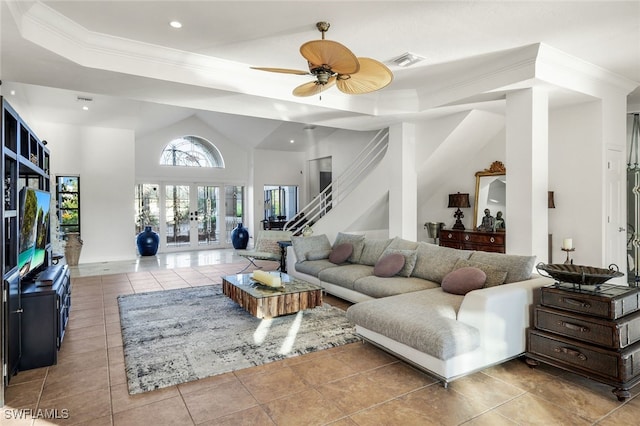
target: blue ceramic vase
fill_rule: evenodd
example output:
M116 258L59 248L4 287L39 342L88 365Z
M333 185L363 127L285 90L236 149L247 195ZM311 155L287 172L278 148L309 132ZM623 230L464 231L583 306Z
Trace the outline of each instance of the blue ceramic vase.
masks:
M136 239L139 254L142 256L152 256L156 254L159 246L159 235L153 231L151 226L145 226L145 230L143 232L139 233Z
M248 244L249 236L248 230L244 227L242 223L238 223L237 227L232 231L231 236L232 244L235 249L246 249Z

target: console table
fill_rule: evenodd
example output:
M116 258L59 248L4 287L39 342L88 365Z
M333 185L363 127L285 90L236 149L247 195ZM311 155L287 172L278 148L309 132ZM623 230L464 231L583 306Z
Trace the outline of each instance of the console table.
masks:
M534 328L528 331L528 342L527 363L533 367L540 361L612 386L619 401L624 401L630 397L629 389L640 382L640 288L636 288L604 283L598 291L592 286L575 286L569 283L558 283L541 289L541 304L535 308Z
M459 249L470 250L505 253L505 232L494 232L448 229L441 229L439 235L440 240L439 245L441 246Z

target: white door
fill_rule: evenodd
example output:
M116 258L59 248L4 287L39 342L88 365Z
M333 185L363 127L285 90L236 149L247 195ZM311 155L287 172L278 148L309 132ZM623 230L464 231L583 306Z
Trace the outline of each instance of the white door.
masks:
M220 206L219 187L205 184L165 184L164 189L164 212L165 224L163 232L165 248L169 251L188 250L220 245L219 206Z
M626 188L626 166L624 155L621 151L608 149L606 155L607 155L606 184L606 206L605 247L605 267L614 264L626 275L627 270L626 259ZM620 278L609 281L618 284L626 284L626 276Z

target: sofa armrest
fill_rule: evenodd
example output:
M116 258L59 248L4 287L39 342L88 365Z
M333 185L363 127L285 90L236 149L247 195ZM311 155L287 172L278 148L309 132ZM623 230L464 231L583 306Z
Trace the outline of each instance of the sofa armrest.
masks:
M286 249L286 267L287 271L295 271L295 265L297 261L297 258L293 246L288 246Z
M531 279L472 291L466 295L458 312L458 320L477 328L481 334L481 345L495 356L505 359L509 357L517 356L526 350L526 331L531 325L534 305L539 299L540 287L552 284L555 280L534 274Z

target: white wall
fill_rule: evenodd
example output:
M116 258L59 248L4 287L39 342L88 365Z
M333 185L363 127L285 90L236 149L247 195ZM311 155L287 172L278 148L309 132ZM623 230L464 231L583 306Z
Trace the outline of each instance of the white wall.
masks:
M486 133L477 128L478 123L473 123L456 138L472 142L466 150L461 151L457 142L448 147L445 143L467 117L457 115L420 122L416 127L416 142L418 146L416 160L418 164L418 240L432 242L423 226L427 222L444 222L446 228L451 228L455 222L454 213L455 209L448 208L448 195L456 192L469 193L471 207L463 210L464 217L462 221L466 229L473 229L473 219L475 198L476 172L489 168L494 161L504 161L505 157L504 117L491 117L492 122L490 132ZM435 165L420 167L438 150L448 151L436 153L440 158ZM488 129L487 120L483 120L483 127ZM508 211L504 217L508 225ZM506 164L507 172L510 168Z
M368 142L370 142L377 132L375 131L360 132L340 129L323 139L315 142L306 152L306 162L313 160L331 157L332 176L334 181L351 165ZM305 166L306 173L308 171L308 162ZM309 198L318 194L308 194ZM307 198L305 204L311 200Z
M244 185L249 183L248 175L250 167L250 156L248 151L243 145L229 140L195 116L186 119L156 131L137 138L135 142L135 172L137 181L160 181L170 179L175 181L194 182L202 181ZM217 169L190 167L181 167L171 168L159 165L160 156L165 146L171 141L187 135L199 136L213 143L219 150L225 162L225 168ZM242 129L239 129L238 138L242 138Z
M129 130L72 126L41 122L37 124L39 138L48 140L48 146L51 152L51 173L53 190L56 175L80 175L81 238L84 242L79 262L83 263L130 259L135 258L133 194L134 182L134 133Z
M562 238L572 238L576 251L571 254L576 264L602 266L601 248L602 244L601 229L603 225L601 212L602 182L601 165L602 157L600 106L599 102L588 103L551 111L549 119L549 189L554 191L556 209L549 209L549 231L553 236L553 262L563 262L566 258L566 253L561 251Z
M549 111L549 189L555 192L555 209L547 209L536 214L549 214L549 233L553 234L552 243L553 262L563 262L567 254L560 250L563 238L572 238L577 249L572 255L576 263L602 266L602 240L601 236L602 218L600 204L592 205L590 200L600 200L602 184L601 164L602 160L601 115L601 103L595 101ZM473 227L473 208L475 192L475 172L489 167L493 161L505 161L505 133L503 128L495 137L483 143L478 143L474 150L464 155L455 154L449 163L445 178L435 189L428 192L418 192L418 220L423 224L430 221L444 222L447 228L454 224L453 209L447 208L449 193L470 192L472 208L464 210L463 224L469 229ZM424 121L418 125L416 139L423 147L418 150L417 162L425 161L435 151L424 146L438 146L453 130L452 117ZM430 169L420 170L418 177L419 183L433 178ZM418 239L429 241L427 231L422 230ZM508 177L510 165L505 163ZM504 217L509 224L509 212ZM545 263L549 259L537 259ZM474 134L469 134L469 138L475 138Z

